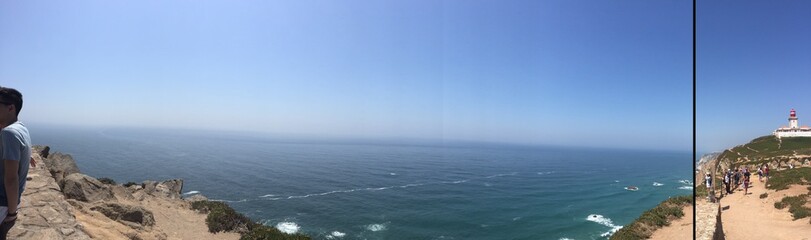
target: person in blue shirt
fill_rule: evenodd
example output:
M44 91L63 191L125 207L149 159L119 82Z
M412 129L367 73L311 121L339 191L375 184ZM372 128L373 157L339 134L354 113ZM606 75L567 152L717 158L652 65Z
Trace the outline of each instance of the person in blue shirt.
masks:
M4 213L2 224L0 224L0 240L5 240L9 230L15 225L17 218L17 211L22 193L24 190L31 157L31 142L28 130L22 122L18 121L18 116L23 104L22 94L17 90L10 88L0 87L0 128L0 158L3 162L0 166L0 179L4 180L0 187L0 213Z

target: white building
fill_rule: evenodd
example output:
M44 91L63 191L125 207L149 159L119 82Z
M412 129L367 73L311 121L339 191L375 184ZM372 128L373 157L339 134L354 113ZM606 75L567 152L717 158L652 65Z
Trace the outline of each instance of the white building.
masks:
M811 129L807 126L798 127L798 118L796 117L796 113L794 109L791 109L789 119L789 127L783 126L774 131L774 135L778 137L811 137Z

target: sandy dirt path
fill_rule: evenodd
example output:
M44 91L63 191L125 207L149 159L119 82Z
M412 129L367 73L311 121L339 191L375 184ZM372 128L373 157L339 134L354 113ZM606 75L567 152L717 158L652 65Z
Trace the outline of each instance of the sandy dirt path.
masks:
M788 189L779 191L767 190L764 186L765 182L759 182L755 180L749 190L749 194L745 195L740 188L730 195L724 197L721 201L722 212L721 218L726 240L758 239L793 240L811 240L811 225L808 218L792 220L791 213L786 209L776 209L773 204L786 196L794 196L809 192L807 186L793 185ZM762 199L758 197L763 193L768 193L768 197Z
M672 221L669 226L656 230L653 234L650 239L655 240L677 240L692 239L693 235L693 205L682 208L685 214L682 218Z

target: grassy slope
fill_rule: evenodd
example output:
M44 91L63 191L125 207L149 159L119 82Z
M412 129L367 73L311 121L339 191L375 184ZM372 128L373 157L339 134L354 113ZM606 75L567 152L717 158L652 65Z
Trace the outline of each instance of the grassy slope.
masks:
M782 142L778 140L775 136L770 135L757 138L746 144L737 146L731 149L725 151L718 157L723 162L729 163L734 167L744 164L749 165L757 165L774 160L781 161L787 161L789 157L795 154L804 155L811 155L811 138L804 137L786 138L782 138Z

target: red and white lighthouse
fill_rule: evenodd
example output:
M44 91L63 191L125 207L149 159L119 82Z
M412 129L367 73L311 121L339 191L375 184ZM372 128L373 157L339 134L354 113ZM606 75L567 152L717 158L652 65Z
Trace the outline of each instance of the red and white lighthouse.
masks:
M798 118L796 117L796 113L794 109L791 109L790 113L789 122L789 128L795 129L798 128Z

